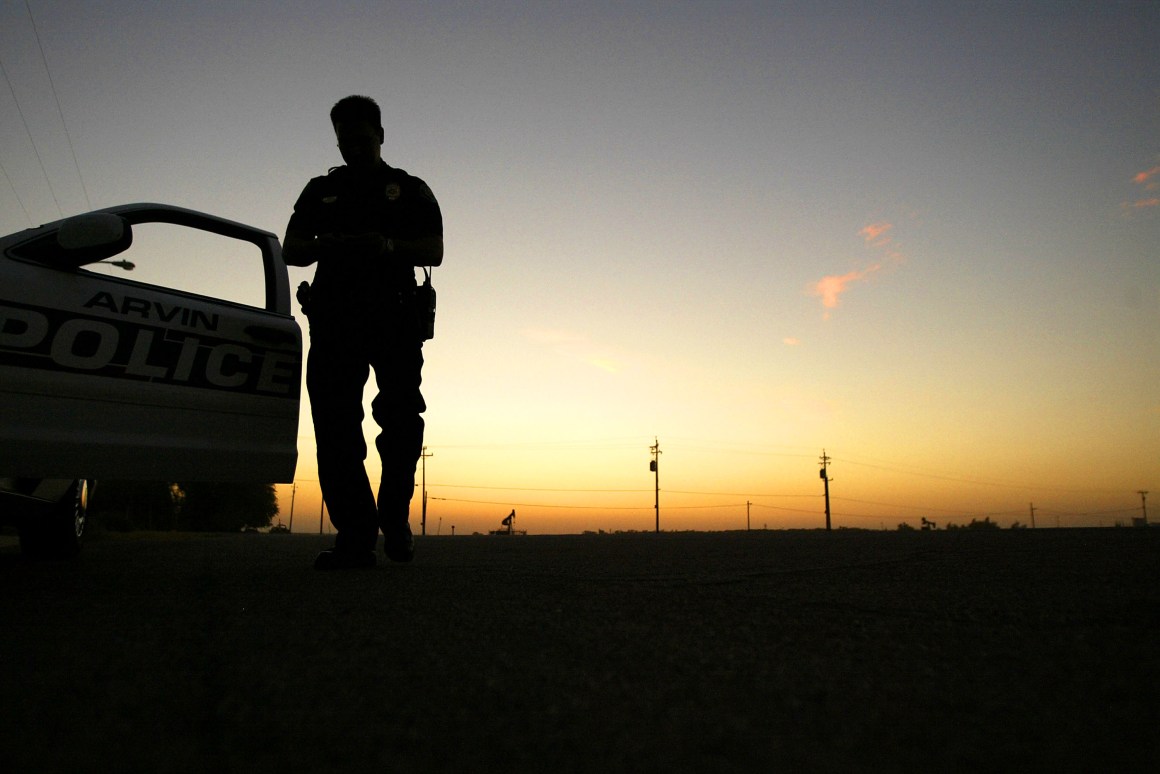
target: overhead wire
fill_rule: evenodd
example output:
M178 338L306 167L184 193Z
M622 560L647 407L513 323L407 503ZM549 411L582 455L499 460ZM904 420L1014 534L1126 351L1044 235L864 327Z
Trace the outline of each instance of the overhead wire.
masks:
M72 161L87 209L92 209L91 201L79 162L60 98L32 10L27 0L24 5L55 104ZM53 201L58 217L64 217L64 210L47 169L40 147L35 138L7 69L0 59L0 71L11 95L15 109L33 151L47 188ZM30 226L34 226L35 222L6 168L0 165L0 170L18 202L26 220Z
M623 489L589 488L511 487L454 484L445 484L433 482L427 485L432 488L463 489L509 491L572 492L597 493L637 493L652 492L652 489Z
M24 215L25 219L30 227L35 225L23 201L15 187L2 162L0 162L0 171L17 201Z
M441 497L430 495L428 499L437 501L493 505L499 505L505 507L540 508L580 510L599 510L610 511L633 510L653 510L653 506L611 506L563 505L547 503L529 503L492 501Z
M868 501L851 498L832 496L831 500L835 502L847 502L893 508L897 508L915 510L934 511L951 514L968 514L972 511L961 509L951 509L926 506L906 505L873 501Z
M987 511L868 501L854 498L832 497L835 502L854 503L898 510L919 511L942 514L946 517L977 518L989 518L995 516L1018 516L1023 514L1023 510L1003 511ZM616 493L646 493L652 489L634 489L504 486L485 486L462 484L431 484L433 488L450 488L521 492ZM832 461L909 475L980 485L1006 486L1013 488L1033 488L1014 484L969 479L924 471L906 470L881 464L839 458ZM771 493L731 492L665 489L664 493L671 496L821 499L821 493L808 494L779 492ZM547 503L511 503L451 498L433 498L453 502L544 508L624 510L652 510L655 506L568 505ZM740 503L709 503L693 505L666 504L666 509L679 510L710 510L750 506L788 513L814 514L816 509L794 508L749 501ZM536 444L518 444L519 448L546 448L565 449L580 446L610 446L609 441L587 441L583 442L551 442ZM858 519L878 519L897 518L897 514L844 513L840 516ZM803 455L774 452L764 452L748 447L743 450L731 449L740 453L798 457ZM1067 515L1084 516L1126 512L1119 510ZM617 439L617 446L634 446L639 444ZM514 448L511 444L497 445L488 448ZM690 441L690 445L709 445L705 442ZM458 446L452 448L482 448L482 446Z
M87 210L93 209L79 164L60 100L51 71L32 11L27 0L25 0L25 7L32 26L33 33L49 83L58 112L76 173L81 186Z
M33 149L43 176L56 207L59 216L63 217L63 211L50 179L38 146L34 138L6 68L0 59L0 74L2 74L10 92L18 115ZM22 200L14 186L14 192L31 225L34 225Z
M1015 489L1063 492L1070 493L1089 493L1093 492L1110 493L1115 493L1119 490L1103 489L1085 489L1022 484L956 476L923 471L918 469L907 470L902 468L858 461L847 458L832 458L832 462L870 468L917 477L968 484L976 486L986 486Z

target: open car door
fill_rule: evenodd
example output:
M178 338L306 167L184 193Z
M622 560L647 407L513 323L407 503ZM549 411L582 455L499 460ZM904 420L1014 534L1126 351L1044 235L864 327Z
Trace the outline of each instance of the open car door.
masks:
M131 204L95 211L0 238L0 477L85 479L290 482L295 472L302 361L302 334L291 314L288 276L277 237L272 233L190 210L159 204ZM183 233L203 232L250 244L264 281L264 305L252 305L92 271L92 266L126 250L133 241L134 228L153 223L171 224L179 235L170 243L176 253ZM182 259L182 268L197 272L197 256Z

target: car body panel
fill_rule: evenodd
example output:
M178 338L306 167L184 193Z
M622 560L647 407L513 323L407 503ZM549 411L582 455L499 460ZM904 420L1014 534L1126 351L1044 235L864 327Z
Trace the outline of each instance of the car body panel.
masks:
M66 259L57 262L55 240L68 219L0 238L0 476L31 478L292 482L296 463L302 360L302 333L290 312L289 285L277 238L271 233L201 213L165 205L136 204L96 211L120 217L128 225L163 221L257 244L262 254L266 308L259 308L69 267Z

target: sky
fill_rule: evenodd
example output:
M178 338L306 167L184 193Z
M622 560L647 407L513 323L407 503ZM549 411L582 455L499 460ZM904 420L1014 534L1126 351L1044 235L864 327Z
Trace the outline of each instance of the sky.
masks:
M1004 526L1109 526L1141 515L1143 490L1160 502L1160 89L1156 65L1160 4L1153 2L262 2L71 2L0 0L0 231L7 233L97 207L151 200L205 211L281 234L305 181L341 163L327 116L332 103L350 93L368 94L384 107L385 160L427 180L444 210L446 258L433 277L439 300L435 339L425 346L427 533L463 534L494 529L514 507L517 530L547 532L661 529L819 528L825 520L819 457L828 455L833 526L872 529L988 518ZM198 263L194 245L159 238L132 278L242 300L261 297L257 262ZM320 511L311 419L304 399L293 531L318 531ZM283 521L290 521L291 486L279 486ZM291 284L310 279L314 269L290 269Z

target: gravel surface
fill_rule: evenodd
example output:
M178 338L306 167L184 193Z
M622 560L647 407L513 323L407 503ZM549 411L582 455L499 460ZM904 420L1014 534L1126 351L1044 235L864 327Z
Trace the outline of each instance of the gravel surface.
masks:
M635 772L924 770L1153 771L1160 769L1160 530L1109 529L899 532L836 531L420 538L414 564L317 574L310 563L329 538L294 535L105 535L93 540L74 563L28 563L11 546L0 548L0 771L474 771Z

